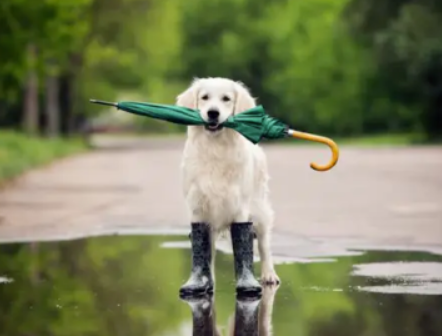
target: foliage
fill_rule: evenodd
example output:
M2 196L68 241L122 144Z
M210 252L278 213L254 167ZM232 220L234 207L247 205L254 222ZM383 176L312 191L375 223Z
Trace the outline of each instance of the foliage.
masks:
M174 103L174 97L196 76L221 76L243 81L271 114L301 130L337 136L351 136L378 133L424 132L432 139L442 134L442 76L442 40L439 33L442 27L442 7L440 1L430 0L302 0L298 1L222 0L105 0L57 1L3 0L0 6L0 123L15 126L20 124L24 102L23 90L32 70L38 71L40 102L46 99L44 77L50 75L59 79L61 122L64 128L74 127L77 117L90 117L107 111L90 105L87 100L92 97L110 100L125 100L129 97L137 97L141 100L162 103ZM136 117L142 127L150 131L172 132L181 128ZM36 46L38 53L34 60L26 53L26 45ZM39 124L45 125L44 112Z
M81 140L77 139L64 140L60 139L45 139L27 136L17 132L7 131L0 131L0 184L6 180L17 176L30 168L49 163L52 159L63 157L67 155L79 152L85 149L85 145Z
M379 102L389 109L376 109L383 114L377 114L375 125L379 125L382 119L387 120L386 115L391 117L387 125L389 129L397 130L424 131L428 138L433 139L442 137L442 116L441 112L442 100L442 40L439 33L442 26L442 5L441 1L427 0L418 1L413 0L379 1L353 0L348 5L344 13L355 40L364 45L375 65L372 77L371 101L375 99L374 94L383 99Z
M441 136L442 122L442 39L440 33L442 18L442 13L434 13L432 9L419 4L411 4L402 7L397 19L390 24L387 28L376 36L375 50L380 60L381 67L386 71L390 68L397 67L392 72L397 71L396 78L402 78L401 82L393 83L392 87L398 91L408 95L411 104L418 107L415 119L427 132L430 137Z

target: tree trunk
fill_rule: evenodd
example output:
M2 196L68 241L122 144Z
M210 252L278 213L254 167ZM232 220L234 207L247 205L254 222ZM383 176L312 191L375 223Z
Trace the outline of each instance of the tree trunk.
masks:
M60 114L59 93L60 89L59 84L59 78L49 69L46 79L46 104L45 104L47 119L46 133L48 137L58 137L60 133Z
M60 115L61 133L65 136L69 136L69 120L72 113L72 77L70 73L64 73L59 80L60 87L59 96L61 112Z
M69 135L78 131L78 124L77 122L79 113L80 115L83 113L78 111L79 105L77 102L77 98L79 97L78 86L78 73L82 66L83 60L82 55L78 53L73 53L70 58L71 70L71 75L70 79L71 83L70 89L71 89L70 93L71 97L71 112L68 118L68 123Z
M36 64L37 52L35 44L30 43L27 48L27 60L28 72L26 81L25 86L24 109L23 113L24 117L23 122L23 128L26 133L31 134L35 134L38 132L39 124L39 110L38 87L38 79L36 71Z

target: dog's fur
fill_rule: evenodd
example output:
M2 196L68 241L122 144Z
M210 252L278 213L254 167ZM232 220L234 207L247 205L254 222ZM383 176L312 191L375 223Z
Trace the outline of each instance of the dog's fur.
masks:
M214 237L234 223L253 221L256 232L261 263L261 281L265 284L274 284L280 282L275 272L270 249L271 231L273 224L273 212L269 197L267 161L262 148L253 144L236 131L226 128L216 128L229 117L256 106L255 100L242 83L223 78L204 78L194 80L188 89L177 97L176 105L199 110L202 119L209 121L209 111L219 111L218 122L211 128L200 126L189 126L181 165L183 190L192 222L207 222L211 226ZM215 245L215 237L211 245Z

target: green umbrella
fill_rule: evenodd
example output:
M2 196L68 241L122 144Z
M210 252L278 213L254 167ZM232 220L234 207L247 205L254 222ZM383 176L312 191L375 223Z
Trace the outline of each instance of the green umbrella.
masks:
M257 106L228 118L221 126L233 129L241 134L250 141L255 144L259 142L264 138L269 139L281 139L289 136L306 140L323 143L327 145L331 148L333 156L331 161L326 166L320 166L311 162L311 168L318 171L325 171L331 169L337 162L339 155L339 150L336 144L330 139L323 137L290 129L287 125L280 121L267 115L262 106ZM118 109L141 116L147 116L152 118L164 120L178 124L198 126L199 125L209 125L206 121L201 118L200 114L197 110L173 105L124 101L116 103L91 99L90 101L94 103L116 107Z

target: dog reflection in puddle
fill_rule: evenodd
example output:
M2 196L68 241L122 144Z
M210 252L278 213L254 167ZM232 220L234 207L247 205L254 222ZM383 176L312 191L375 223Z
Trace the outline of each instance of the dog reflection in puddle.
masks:
M234 314L229 319L226 331L228 336L272 336L272 317L274 298L278 287L267 287L262 290L262 295L250 297L237 295ZM216 322L216 315L213 295L205 295L203 296L198 296L181 298L183 301L187 302L191 309L193 322L193 336L224 336Z

